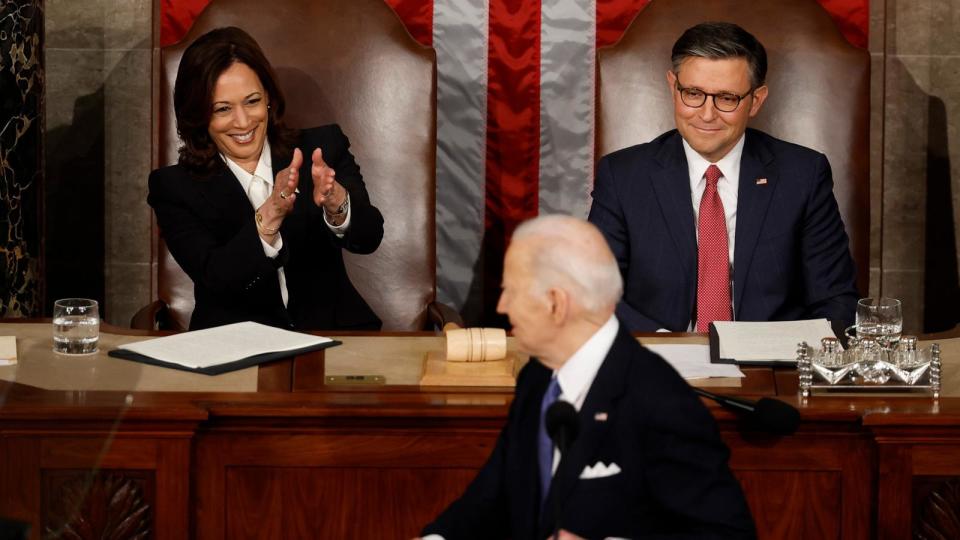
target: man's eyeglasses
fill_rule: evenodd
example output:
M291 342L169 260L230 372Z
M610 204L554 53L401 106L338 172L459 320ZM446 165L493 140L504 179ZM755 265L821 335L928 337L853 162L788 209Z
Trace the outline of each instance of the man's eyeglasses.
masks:
M714 107L721 112L734 112L738 107L741 101L754 91L753 87L743 95L739 95L727 92L715 93L708 93L695 87L684 87L680 85L679 80L676 80L676 87L680 94L682 102L689 107L696 108L703 106L708 96L713 98Z

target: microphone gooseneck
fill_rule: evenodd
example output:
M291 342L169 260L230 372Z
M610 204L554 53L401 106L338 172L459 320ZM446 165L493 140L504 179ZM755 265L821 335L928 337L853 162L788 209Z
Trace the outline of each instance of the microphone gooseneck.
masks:
M760 430L780 435L788 435L794 433L799 426L800 420L799 411L791 405L780 400L764 397L756 401L737 397L718 395L699 388L693 387L694 391L698 394L714 401L726 408L746 415L750 422Z

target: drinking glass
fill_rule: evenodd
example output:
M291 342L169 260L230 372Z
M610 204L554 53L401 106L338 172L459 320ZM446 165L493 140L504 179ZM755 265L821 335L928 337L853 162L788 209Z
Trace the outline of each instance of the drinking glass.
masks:
M55 300L53 312L53 348L54 352L65 354L89 354L97 352L98 348L100 318L97 300L78 298Z
M858 301L856 313L856 331L858 339L869 338L875 339L880 346L886 348L891 348L899 341L902 331L903 318L900 299L881 297L879 298L863 298Z

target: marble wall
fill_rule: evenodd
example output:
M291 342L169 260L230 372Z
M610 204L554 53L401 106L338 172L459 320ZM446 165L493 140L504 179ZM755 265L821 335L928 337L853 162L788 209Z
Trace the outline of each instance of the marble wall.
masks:
M39 315L41 291L40 267L39 196L43 175L41 164L42 150L43 68L42 59L43 27L44 17L42 0L0 0L0 317L26 317Z
M47 132L47 183L51 188L47 201L48 245L47 253L48 303L61 296L102 296L105 321L126 326L135 310L151 301L150 246L150 211L146 203L146 181L150 168L152 0L46 0ZM77 260L99 271L89 272L77 267ZM97 189L97 200L87 200L84 194Z
M870 295L883 294L904 299L905 331L937 330L953 326L959 321L955 305L960 305L960 288L957 281L958 253L957 217L960 213L960 32L960 0L871 0L870 49L873 64L871 154L871 220ZM150 160L150 82L151 0L46 0L46 25L48 169L58 165L65 171L75 171L72 159L84 158L88 173L102 167L103 199L102 226L103 289L107 321L125 325L137 308L150 300L150 212L144 200Z
M906 331L936 331L951 328L960 322L960 285L958 279L957 219L960 200L960 35L955 31L960 25L960 0L872 0L870 49L873 60L872 208L875 218L873 222L871 269L871 290L903 299Z

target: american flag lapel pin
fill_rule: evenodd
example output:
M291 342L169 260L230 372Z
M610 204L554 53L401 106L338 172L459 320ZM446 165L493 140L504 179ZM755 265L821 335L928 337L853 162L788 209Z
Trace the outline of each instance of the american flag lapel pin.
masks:
M607 421L608 417L608 413L606 412L597 412L594 416L595 421L599 422L603 422Z
M756 185L765 185L768 183L767 178L760 178L756 180Z

